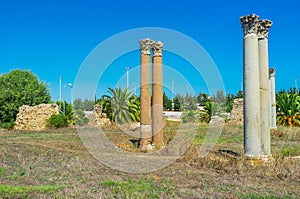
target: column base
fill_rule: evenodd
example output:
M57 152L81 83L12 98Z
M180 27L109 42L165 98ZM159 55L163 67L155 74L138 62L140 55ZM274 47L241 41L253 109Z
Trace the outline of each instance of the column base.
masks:
M151 145L152 141L152 129L150 124L141 124L140 127L140 140L139 147L142 151L146 150L147 146Z
M246 162L247 161L251 164L249 165L256 166L262 166L260 165L276 160L271 156L273 155L259 155L253 156L245 155Z
M155 146L154 145L150 143L150 144L145 145L141 145L140 148L141 151L147 153L147 152L151 152L155 150Z

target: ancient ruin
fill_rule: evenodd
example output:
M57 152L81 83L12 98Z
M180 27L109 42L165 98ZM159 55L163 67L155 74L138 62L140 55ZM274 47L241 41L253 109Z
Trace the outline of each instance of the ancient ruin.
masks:
M276 99L275 82L275 72L276 72L275 68L270 68L269 71L269 82L270 90L269 88L270 94L270 108L271 106L270 113L270 127L271 131L272 131L276 130L277 126L276 125Z
M272 22L269 20L260 20L259 23L258 30L259 64L259 69L260 79L259 77L260 85L260 107L261 129L261 136L262 154L265 155L269 155L271 154L270 137L270 106L269 83L269 67L268 44L268 33L269 29L272 25Z
M257 31L259 22L259 16L252 14L254 15L245 16L240 18L244 33L244 66L243 68L244 78L243 84L244 90L244 140L245 154L250 157L255 156L261 156L261 143L260 110L260 101L259 66L258 41Z
M102 110L102 106L98 104L96 104L95 106L94 104L94 109L95 121L96 125L100 126L101 128L111 125L111 123L109 119L107 117L106 113L103 113Z
M47 128L47 119L49 119L50 118L52 114L58 114L59 110L58 105L54 104L39 104L41 105L34 106L32 107L27 105L23 105L19 108L19 112L17 115L17 117L15 125L15 129L18 130L30 130L35 131L46 130Z
M147 38L139 41L140 47L140 63L141 67L140 74L140 88L141 110L141 117L140 121L141 125L140 132L140 149L148 149L150 145L157 147L163 146L163 127L164 123L163 118L163 102L162 79L162 53L163 43L159 41L155 42ZM151 105L150 80L150 53L151 49L153 53L152 62L152 108Z
M154 43L152 50L153 51L152 64L152 118L152 133L153 139L152 141L154 145L159 147L164 145L163 140L163 128L164 124L163 115L163 102L162 71L162 50L163 46L162 42L158 41L158 42Z
M245 155L252 157L260 157L263 155L270 155L271 151L270 146L270 106L268 71L268 31L272 24L272 22L268 20L259 20L259 16L252 14L251 15L240 17L241 22L244 34L244 62L243 71L244 79L243 83L244 91L244 145Z
M139 41L140 47L140 100L141 106L140 115L141 113L140 120L141 127L140 134L140 148L144 148L152 142L151 118L151 105L150 84L150 51L154 42L148 38Z
M243 102L243 98L236 98L238 99L234 99L234 100L232 108L230 115L230 120L228 122L231 124L243 125L244 123L243 108L244 104Z

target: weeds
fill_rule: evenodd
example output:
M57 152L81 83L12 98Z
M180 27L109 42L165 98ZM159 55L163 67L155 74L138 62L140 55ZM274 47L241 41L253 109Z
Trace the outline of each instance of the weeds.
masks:
M159 183L156 182L155 183L153 179L140 178L142 179L135 180L129 179L125 179L121 181L112 181L110 180L104 181L100 184L103 186L110 188L110 189L112 193L110 196L112 198L127 198L138 199L149 198L153 199L158 198L162 198L164 195L172 198L177 197L177 193L175 189L171 186L169 182L165 180Z
M22 198L26 197L30 194L33 193L40 193L51 194L54 192L58 191L58 190L63 188L63 186L48 186L50 185L42 186L16 186L0 185L0 196L3 198Z
M300 179L299 160L290 156L300 156L300 128L294 128L280 127L271 134L273 158L266 162L261 161L253 165L243 155L243 126L225 125L218 141L213 149L207 156L199 158L199 153L202 143L206 136L207 124L194 125L187 125L174 122L167 122L164 130L166 143L171 142L175 135L180 136L186 132L195 131L196 135L192 145L181 158L166 168L151 173L139 174L118 172L100 163L87 152L74 129L64 129L36 132L0 131L0 177L1 185L0 198L51 198L52 196L64 198L65 195L78 198L205 198L209 197L224 198L271 198L275 196L282 198L300 198L299 179ZM118 147L135 152L138 146L131 142L132 137L118 130L109 130L105 135ZM64 185L69 186L64 188L57 185Z

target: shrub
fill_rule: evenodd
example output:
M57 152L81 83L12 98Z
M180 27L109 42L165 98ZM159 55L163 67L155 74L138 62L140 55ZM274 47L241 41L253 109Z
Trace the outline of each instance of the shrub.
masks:
M0 127L5 128L13 128L16 118L20 106L25 105L34 106L43 103L50 103L50 94L47 86L44 82L40 82L37 76L29 71L18 70L14 70L6 74L0 75Z
M66 116L62 114L53 114L47 121L47 127L50 128L59 128L66 127L68 126L68 122Z
M185 123L192 122L192 123L197 121L197 115L196 111L190 110L188 110L184 112L183 113L181 117L183 123Z
M80 109L77 109L74 114L74 118L76 126L77 125L82 126L88 123L89 121L89 120L85 115L84 111Z

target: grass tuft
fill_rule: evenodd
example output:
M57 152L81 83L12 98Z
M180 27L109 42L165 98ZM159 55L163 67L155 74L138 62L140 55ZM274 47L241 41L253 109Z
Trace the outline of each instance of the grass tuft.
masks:
M42 186L14 186L4 185L0 185L0 197L3 198L21 198L26 197L31 193L41 193L52 194L52 193L57 191L62 188L64 187L62 186L52 186L48 185Z
M172 196L173 198L177 196L177 193L175 189L171 186L169 182L165 180L159 183L156 182L152 179L140 178L142 179L135 180L129 179L125 179L122 181L114 181L108 180L101 183L104 186L108 187L111 191L112 193L110 197L113 198L133 198L131 199L147 198L151 199L162 198L163 194L169 197Z

